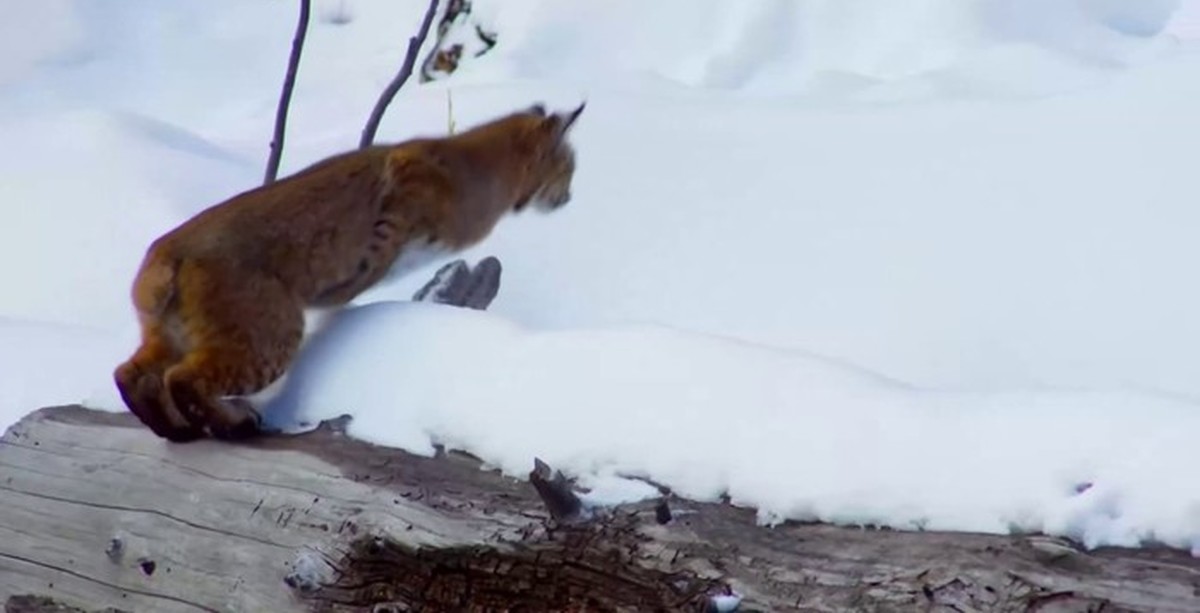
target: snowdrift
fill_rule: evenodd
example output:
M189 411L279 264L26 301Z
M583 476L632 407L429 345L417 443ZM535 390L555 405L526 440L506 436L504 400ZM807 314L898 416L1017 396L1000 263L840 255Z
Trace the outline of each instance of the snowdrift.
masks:
M551 217L520 215L466 257L494 254L506 264L503 288L489 315L401 304L433 269L373 290L316 335L272 406L271 420L289 428L348 411L355 435L423 451L435 441L466 448L509 471L524 470L533 454L585 477L613 498L639 491L614 475L647 475L700 498L727 494L760 510L764 521L792 518L993 531L1038 529L1080 537L1090 544L1160 541L1192 547L1200 536L1200 491L1180 471L1197 460L1185 437L1197 416L1200 293L1188 281L1197 258L1194 170L1199 137L1200 55L1188 33L1197 4L1160 0L1009 0L672 2L477 0L476 13L501 35L499 46L448 80L404 90L380 127L386 140L446 131L449 96L461 127L540 99L554 106L590 102L576 133L580 166L571 206ZM0 28L0 198L0 274L9 289L0 302L0 417L10 422L37 406L75 402L121 411L109 373L136 340L128 284L148 242L189 215L259 181L294 18L290 4L225 0L133 1L110 5L64 0L14 5ZM412 3L318 0L293 103L282 173L351 146L424 8Z

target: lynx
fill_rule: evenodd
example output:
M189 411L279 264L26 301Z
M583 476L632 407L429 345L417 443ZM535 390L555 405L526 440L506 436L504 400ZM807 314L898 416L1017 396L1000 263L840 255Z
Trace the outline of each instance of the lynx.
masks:
M158 436L181 443L206 436L225 439L245 438L261 433L260 416L244 397L263 389L286 373L303 339L305 308L341 306L397 269L437 255L457 252L483 240L506 214L531 206L542 211L553 211L569 202L576 158L567 134L585 107L551 114L539 103L452 136L415 139L337 154L276 182L244 192L202 211L151 243L131 288L141 331L141 344L129 359L114 370L114 380L127 407Z

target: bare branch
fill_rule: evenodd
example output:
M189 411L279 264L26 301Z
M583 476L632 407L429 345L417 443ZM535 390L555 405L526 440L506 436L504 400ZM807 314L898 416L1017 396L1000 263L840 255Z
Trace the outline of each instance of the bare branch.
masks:
M427 37L436 13L438 5L438 0L431 0L418 33L410 38L404 62L396 77L390 82L376 103L362 132L359 147L364 148L371 145L374 141L378 126L387 107L398 92L412 74L419 51Z
M285 78L277 108L273 135L270 147L270 153L264 178L264 184L270 184L276 180L283 147L288 110L308 25L311 5L311 0L300 0L300 12L287 67Z

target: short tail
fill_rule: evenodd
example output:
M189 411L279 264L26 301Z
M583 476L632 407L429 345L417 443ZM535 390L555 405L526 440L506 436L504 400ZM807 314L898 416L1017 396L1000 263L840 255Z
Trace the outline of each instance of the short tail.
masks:
M140 317L158 317L164 313L175 296L176 290L176 279L179 263L176 259L164 256L161 252L151 249L142 264L136 276L132 290L132 300Z

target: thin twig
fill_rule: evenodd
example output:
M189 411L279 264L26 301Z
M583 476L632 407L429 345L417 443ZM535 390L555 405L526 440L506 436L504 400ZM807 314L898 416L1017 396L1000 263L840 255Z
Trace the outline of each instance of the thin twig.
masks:
M270 184L276 180L283 147L288 110L308 25L311 5L311 0L300 0L300 12L287 67L286 75L276 113L273 136L270 146L270 153L264 178L264 184Z
M404 62L396 77L390 82L378 100L362 132L359 147L364 148L370 146L374 141L377 129L384 112L394 97L411 75L420 49L427 37L436 13L438 5L438 0L431 0L418 34L410 38Z

